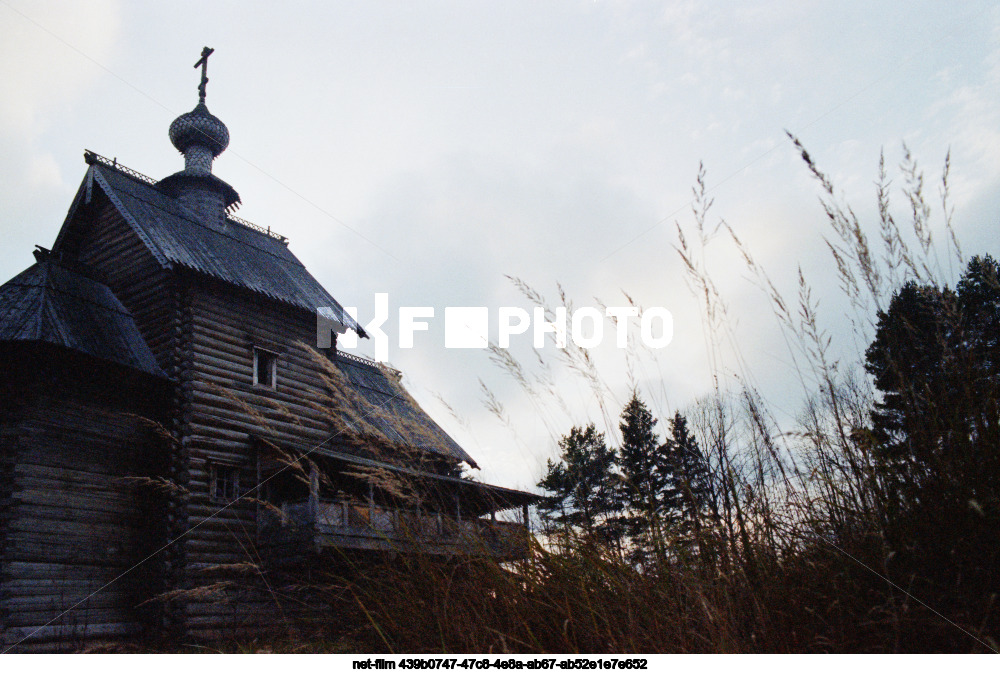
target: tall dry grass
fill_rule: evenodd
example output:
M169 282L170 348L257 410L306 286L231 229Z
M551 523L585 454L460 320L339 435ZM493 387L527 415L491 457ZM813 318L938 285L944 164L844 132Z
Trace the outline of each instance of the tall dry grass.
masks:
M692 294L699 298L713 388L685 411L710 466L712 502L684 538L668 526L656 527L660 547L671 551L639 565L623 549L571 531L554 544L543 535L534 541L527 559L499 564L482 553L443 558L416 553L360 560L346 556L312 575L302 584L327 610L312 638L293 640L287 649L407 652L988 652L1000 649L996 596L1000 588L1000 471L991 457L976 475L976 459L1000 454L996 440L998 382L973 375L978 363L957 357L951 364L952 395L930 399L915 378L907 391L935 416L979 414L976 450L964 456L944 456L935 466L941 477L908 501L901 500L871 423L880 394L863 370L864 353L857 348L850 362L834 357L834 338L823 315L805 273L800 270L794 296L787 298L727 222L712 220L712 199L701 169L694 188L690 222L678 224L676 252ZM791 139L821 189L821 205L828 225L825 242L849 311L850 339L864 348L875 335L878 312L887 310L894 292L908 281L942 287L955 280L944 271L966 263L952 225L947 158L940 181L940 208L928 204L924 175L905 147L900 172L906 220L896 215L888 169L881 158L876 185L877 222L863 223L796 138ZM782 422L753 384L757 374L731 345L736 342L730 308L708 270L707 255L722 233L768 301L800 375L801 411L795 423ZM571 345L535 370L498 347L491 350L493 361L511 376L537 408L567 407L556 391L554 368L572 373L596 399L600 424L614 429L617 415L605 378L588 352ZM505 425L515 427L499 398L483 386L488 406ZM528 301L545 306L542 294L515 279ZM917 427L910 441L930 445L940 438ZM976 483L976 498L963 502L970 483ZM336 407L356 410L356 400L341 400ZM562 305L571 305L560 287ZM639 347L628 357L643 358Z
M873 408L880 395L863 370L863 351L850 363L833 357L833 341L806 275L800 269L795 297L786 297L727 223L711 221L712 203L702 169L696 178L691 222L677 226L677 252L693 294L700 298L714 389L686 411L710 464L715 506L705 512L694 544L681 545L669 528L662 530L664 546L676 552L639 567L619 550L582 535L552 546L540 538L525 561L503 565L472 557L440 562L416 555L367 569L347 582L360 616L352 638L358 648L401 652L990 652L1000 648L996 604L1000 520L994 488L973 503L956 503L957 486L921 492L918 500L902 507L890 484L886 462L871 432ZM824 240L850 313L853 341L866 346L874 336L878 312L887 310L894 292L906 281L942 287L955 280L945 270L966 264L953 227L948 196L949 160L940 178L940 208L928 204L924 174L905 147L900 172L906 222L896 216L884 157L880 160L876 185L877 223L869 227L837 194L835 187L796 138L791 139L819 186L828 229ZM727 303L707 270L706 251L719 231L731 242L769 303L794 356L805 392L797 422L785 428L753 385L754 375L738 352L734 364L724 356L734 328ZM999 399L996 381L972 391L971 363L958 360L952 378L957 388L948 399L925 399L926 407L943 416L997 408L981 401ZM571 346L557 356L595 395L605 427L613 427L616 410L607 407L604 380L590 355ZM492 358L541 406L553 389L551 368L536 374L505 351L494 349ZM972 464L954 459L937 464L947 474L940 484L973 479ZM490 407L508 424L502 404L487 390ZM521 282L526 299L542 304L542 295ZM982 419L981 427L996 428L997 417ZM916 431L913 443L937 441ZM911 394L921 397L920 382L913 379ZM736 378L738 385L726 387L719 382Z

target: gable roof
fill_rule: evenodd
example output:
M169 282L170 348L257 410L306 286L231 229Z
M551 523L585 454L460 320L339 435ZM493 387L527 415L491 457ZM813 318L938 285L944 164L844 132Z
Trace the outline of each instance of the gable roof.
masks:
M288 249L286 240L267 231L259 231L228 216L223 225L204 222L177 199L164 192L150 179L88 152L86 156L90 167L53 250L58 253L79 204L89 202L95 187L101 190L147 249L163 268L185 268L315 313L319 307L329 307L345 326L364 336L364 330L320 284ZM334 362L368 412L363 420L391 442L433 453L478 467L474 459L433 420L386 370L362 358L340 353ZM352 419L344 418L352 426Z
M264 231L258 231L229 217L221 228L205 223L178 201L140 178L99 163L95 155L88 153L89 168L81 193L89 196L95 184L101 189L149 251L164 268L183 267L314 313L321 307L329 307L345 326L365 337L365 331L322 286L287 247L287 240ZM53 249L58 251L60 244L58 239Z
M122 305L108 287L81 274L43 259L0 287L0 342L43 342L82 352L97 358L121 364L154 376L165 377L127 309Z

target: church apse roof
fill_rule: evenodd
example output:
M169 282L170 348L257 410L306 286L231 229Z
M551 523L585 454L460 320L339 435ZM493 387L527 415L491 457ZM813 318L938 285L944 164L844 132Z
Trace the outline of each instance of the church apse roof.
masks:
M107 286L49 260L44 258L0 287L0 342L30 342L51 344L87 354L96 358L117 363L159 377L165 376L141 335L131 315Z

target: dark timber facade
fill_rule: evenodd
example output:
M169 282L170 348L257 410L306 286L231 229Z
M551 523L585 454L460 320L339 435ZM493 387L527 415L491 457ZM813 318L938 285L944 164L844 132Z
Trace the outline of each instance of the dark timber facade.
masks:
M87 151L87 172L52 249L38 249L35 264L0 288L0 643L14 651L76 649L129 638L169 636L187 641L259 633L289 615L266 587L270 574L353 554L375 556L391 553L472 554L512 560L526 554L529 494L462 479L461 467L476 464L406 393L393 369L328 348L317 352L317 308L328 306L349 330L365 333L289 251L286 239L231 216L240 196L211 172L212 160L228 146L228 130L205 106L203 85L200 105L171 124L170 139L185 156L185 170L156 182ZM506 509L519 513L521 524L497 521L495 514Z

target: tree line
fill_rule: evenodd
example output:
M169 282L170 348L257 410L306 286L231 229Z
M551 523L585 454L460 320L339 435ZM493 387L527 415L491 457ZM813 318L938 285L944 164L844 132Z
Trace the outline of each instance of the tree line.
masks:
M804 462L821 481L816 493L828 515L819 535L834 544L855 535L874 536L909 573L948 582L960 577L968 584L975 577L989 581L997 554L996 524L1000 517L1000 265L989 255L972 258L954 289L910 280L897 290L885 310L877 312L874 338L865 353L864 367L877 395L846 433L836 452L813 454ZM769 529L762 517L776 513L772 505L730 516L733 503L758 498L779 478L788 478L785 465L777 465L776 476L746 480L727 453L702 449L680 411L668 420L665 438L657 437L657 420L635 390L620 415L620 446L612 447L593 423L572 429L559 440L559 457L549 460L539 486L546 495L537 507L546 535L556 544L600 544L637 566L714 554L713 541L724 540L720 545L740 544L739 535ZM833 401L843 393L830 390Z
M679 411L669 422L669 433L661 442L655 431L657 421L644 401L634 392L622 412L619 426L622 439L620 448L609 447L604 433L598 432L594 424L573 428L559 441L560 455L557 461L548 460L544 477L538 484L547 494L537 507L547 533L563 540L582 538L610 545L639 563L656 557L661 559L695 543L695 533L704 520L718 517L716 485L713 481L708 458L689 429L687 419ZM668 535L673 543L669 549L665 543Z

